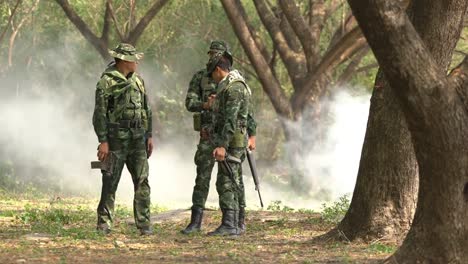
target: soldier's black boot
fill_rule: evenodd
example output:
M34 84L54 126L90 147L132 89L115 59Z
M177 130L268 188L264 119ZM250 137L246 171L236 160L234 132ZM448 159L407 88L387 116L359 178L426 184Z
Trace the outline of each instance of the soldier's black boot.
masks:
M111 230L108 224L106 223L100 223L102 224L98 224L96 228L97 232L98 232L102 234L107 235L111 233Z
M139 227L140 235L142 236L146 236L153 235L153 231L151 227L152 226L145 226L140 228Z
M203 215L203 208L198 208L196 207L191 209L192 213L191 214L191 221L187 227L183 230L181 230L181 233L186 234L190 234L195 232L199 232L201 230L201 226Z
M238 211L223 209L222 210L222 222L220 226L214 231L208 233L208 236L235 236L239 235L238 226Z
M239 210L239 219L238 223L239 233L242 234L246 232L245 215L245 207L240 207Z

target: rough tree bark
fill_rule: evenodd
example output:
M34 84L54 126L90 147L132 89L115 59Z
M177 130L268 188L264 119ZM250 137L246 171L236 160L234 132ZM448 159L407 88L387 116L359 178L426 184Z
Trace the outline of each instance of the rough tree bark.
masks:
M347 62L367 45L361 32L351 18L347 19L347 27L338 26L335 32L340 32L330 43L324 54L320 54L320 48L321 39L327 19L333 14L341 4L339 0L309 0L309 10L305 17L295 1L279 0L277 7L265 0L253 0L258 15L261 20L273 43L272 56L265 44L257 39L258 33L250 24L240 0L221 0L228 18L262 85L282 123L289 148L288 155L292 168L296 169L291 175L291 184L303 191L308 191L309 184L305 178L303 168L305 164L303 159L310 150L320 144L323 126L320 122L324 114L320 102L326 95L328 90L333 84L331 77L337 66ZM292 96L287 96L280 81L275 73L275 63L271 62L275 57L276 51L284 65L293 88ZM346 73L348 77L358 68L351 65Z
M418 168L411 139L405 119L395 95L380 71L372 94L368 125L364 142L356 186L350 208L342 221L336 228L350 240L359 239L367 240L382 239L401 241L405 236L411 225L417 200L418 182ZM455 16L445 8L443 2L435 6L419 1L413 1L409 8L408 12L419 35L441 69L447 70L450 63L455 46L459 38L459 28L462 21L460 14Z
M103 59L109 59L108 51L110 28L111 21L114 21L117 33L120 39L120 41L129 43L135 45L142 34L151 21L169 0L155 0L152 6L148 10L138 23L134 26L135 18L134 14L135 2L132 2L129 19L129 27L125 34L119 29L115 13L112 7L112 0L107 0L104 15L104 22L101 37L98 37L89 27L86 23L74 10L67 0L55 0L61 7L68 18L76 27L90 44L97 50Z
M468 106L465 101L468 90L468 59L450 76L446 76L446 71L431 54L408 17L397 1L373 0L349 0L352 9L385 75L401 106L408 125L419 168L419 190L417 207L413 223L402 245L393 256L386 260L387 263L465 263L468 259L468 166ZM445 26L427 30L435 32L440 31L447 36L460 34L464 15L468 4L467 0L449 0L445 1L429 0L415 0L414 5L420 8L414 10L429 17L433 15L445 17Z

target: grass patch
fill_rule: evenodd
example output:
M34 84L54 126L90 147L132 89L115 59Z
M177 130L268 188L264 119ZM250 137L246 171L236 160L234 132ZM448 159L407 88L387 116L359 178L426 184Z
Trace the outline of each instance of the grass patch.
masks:
M371 243L369 247L369 251L379 253L394 253L396 249L395 247L391 245L387 245L379 243Z
M340 197L338 201L335 202L330 205L324 204L322 204L322 208L321 217L324 222L329 223L336 224L340 222L342 220L346 213L350 205L350 201L348 195L343 195L345 196Z

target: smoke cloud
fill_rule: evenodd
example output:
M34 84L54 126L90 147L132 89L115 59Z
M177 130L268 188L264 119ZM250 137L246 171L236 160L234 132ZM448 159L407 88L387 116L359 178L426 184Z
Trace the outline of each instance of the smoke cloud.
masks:
M19 74L0 77L2 83L7 83L11 89L8 96L2 96L0 100L0 123L2 127L0 134L0 145L4 156L9 157L20 163L22 178L34 180L40 177L47 177L61 186L63 192L70 190L99 198L101 185L100 171L90 169L90 160L96 160L97 140L92 127L91 120L94 103L94 87L104 66L98 64L86 70L85 74L78 74L67 79L73 81L52 81L43 73L31 73L27 82L18 83ZM351 194L354 187L365 130L369 106L369 95L361 96L352 96L346 93L339 93L332 101L327 102L333 122L326 131L325 143L321 149L312 149L305 157L304 173L312 183L311 195L300 197L289 188L280 188L275 184L263 181L261 186L265 205L278 200L289 206L296 208L317 208L326 200L333 200L345 194ZM171 208L187 208L191 206L191 198L195 177L195 165L193 161L198 137L197 133L191 130L191 114L182 109L187 87L173 87L167 84L163 73L155 71L147 65L141 65L145 82L150 88L150 92L157 103L169 103L179 111L185 112L184 118L165 123L171 134L162 141L157 141L153 155L149 160L150 166L150 185L152 189L152 202ZM60 61L53 52L43 51L44 56L49 58L50 67L47 71L74 72L81 68L77 53L71 48L64 56L69 58L67 64L54 64L53 61ZM133 197L133 185L130 176L125 167L117 193L117 202L130 204ZM258 208L258 199L247 165L244 169L248 208ZM208 206L217 207L217 194L215 189L216 167L212 175L211 188L208 200ZM154 105L155 113L167 106ZM259 120L259 136L261 136L261 123L267 121ZM187 85L191 76L186 76ZM262 178L262 167L258 171ZM265 146L258 145L259 150ZM321 196L320 192L328 195Z

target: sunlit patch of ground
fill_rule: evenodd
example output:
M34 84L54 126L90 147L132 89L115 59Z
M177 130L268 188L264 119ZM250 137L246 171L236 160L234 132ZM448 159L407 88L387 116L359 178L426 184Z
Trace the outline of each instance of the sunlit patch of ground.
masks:
M302 211L248 211L247 216L248 230L246 234L237 238L215 237L207 237L206 232L215 229L220 221L220 211L207 211L204 220L204 232L186 237L178 232L188 224L189 212L182 210L153 214L155 235L147 237L140 237L131 220L131 208L120 206L116 209L117 219L111 235L103 236L95 232L95 209L97 201L78 198L28 199L11 199L4 197L0 201L0 263L176 263L195 262L228 263L370 263L383 259L394 251L395 245L373 244L361 244L334 242L312 242L312 238L321 235L331 229L333 225L325 223L317 213ZM154 206L153 211L162 210Z

